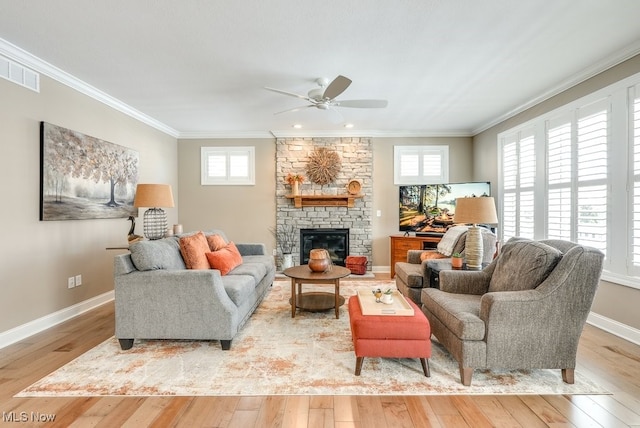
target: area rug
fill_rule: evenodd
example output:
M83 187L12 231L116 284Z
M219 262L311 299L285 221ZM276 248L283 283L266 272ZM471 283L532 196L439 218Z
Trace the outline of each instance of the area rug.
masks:
M300 311L292 318L289 304L290 286L288 281L276 281L264 300L234 340L229 351L222 351L218 341L199 341L137 340L130 351L121 351L117 340L112 337L19 393L18 397L52 396L175 396L258 395L410 395L437 394L601 394L607 392L576 370L574 385L563 384L559 370L493 371L475 370L471 387L461 386L457 364L440 344L434 341L430 360L431 378L424 377L419 359L365 358L361 376L354 376L355 360L349 325L347 303L340 308L340 319L335 319L333 310L315 313ZM377 287L394 287L393 281L350 281L342 282L341 293L347 300L359 290ZM305 286L306 292L323 286Z

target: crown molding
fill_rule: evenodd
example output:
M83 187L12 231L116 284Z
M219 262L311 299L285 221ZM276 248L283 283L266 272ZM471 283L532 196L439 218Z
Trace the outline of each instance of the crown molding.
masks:
M409 131L394 130L390 131L372 130L290 130L274 130L265 132L257 131L240 132L230 131L227 132L223 131L218 132L206 131L189 131L179 133L178 138L183 139L247 139L300 138L338 138L359 137L382 138L410 138L443 137L471 137L474 135L469 131L458 130L446 131L431 131L427 130Z
M307 137L326 138L351 137L391 138L410 138L443 137L473 137L472 132L461 130L442 131L422 130L411 131L395 130L334 130L328 131L314 130L272 130L271 133L275 138L303 138Z
M180 132L130 106L51 64L1 38L0 39L0 54L31 69L63 84L149 126L175 138L182 139L252 139L309 137L367 137L390 138L465 137L472 137L517 115L635 56L640 54L640 41L630 45L566 80L535 98L472 130L446 130L442 131L426 130L415 130L411 131L397 130L285 130L259 131L190 131Z
M0 39L0 54L33 70L65 85L104 104L162 132L176 138L178 137L178 131L139 111L119 100L86 83L70 74L1 38Z
M576 74L535 98L517 107L473 130L472 135L476 135L513 117L587 80L629 59L640 54L640 40L606 57L602 60L589 67L583 69L581 73Z
M274 135L268 131L187 131L178 133L178 139L266 139L264 138L273 139Z

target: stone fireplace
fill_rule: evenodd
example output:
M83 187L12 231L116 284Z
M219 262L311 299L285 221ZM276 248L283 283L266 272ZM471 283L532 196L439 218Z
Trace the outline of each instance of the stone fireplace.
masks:
M314 137L296 138L277 138L276 143L276 226L291 225L297 230L306 229L320 230L318 229L348 230L348 237L346 255L365 256L370 260L372 256L372 180L373 156L370 138L359 137L339 138L318 138ZM353 207L341 206L307 206L296 208L292 199L285 197L291 193L291 187L284 181L288 173L305 175L306 179L299 188L302 195L339 195L348 193L346 187L350 179L358 179L362 182L361 198L356 198ZM320 185L309 181L306 167L309 154L319 147L325 147L337 152L341 160L341 169L334 182L324 185ZM294 264L302 264L306 263L299 238L293 248Z

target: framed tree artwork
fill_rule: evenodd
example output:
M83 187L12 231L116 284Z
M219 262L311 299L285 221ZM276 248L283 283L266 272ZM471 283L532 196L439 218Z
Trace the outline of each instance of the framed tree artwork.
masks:
M110 218L126 218L137 215L137 208L132 207L138 178L139 155L137 151L71 130L41 121L40 132L41 154L40 221Z

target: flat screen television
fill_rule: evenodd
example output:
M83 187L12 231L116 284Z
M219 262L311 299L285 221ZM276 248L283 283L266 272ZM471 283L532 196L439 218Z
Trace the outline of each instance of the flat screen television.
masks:
M452 223L455 212L455 204L456 198L467 197L490 196L490 182L468 182L464 183L434 184L399 186L399 231L414 232L418 235L442 235Z

